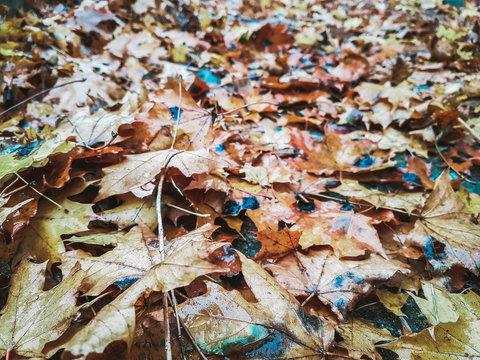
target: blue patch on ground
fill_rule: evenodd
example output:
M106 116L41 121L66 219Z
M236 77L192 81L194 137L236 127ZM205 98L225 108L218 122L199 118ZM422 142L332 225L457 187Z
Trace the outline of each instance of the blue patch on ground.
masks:
M454 6L458 8L460 7L464 7L464 1L462 0L446 0L443 2L447 5L449 5Z
M182 115L183 111L178 107L174 106L169 108L171 112L173 119L175 120L179 119Z
M196 73L198 78L199 78L205 82L210 85L219 85L221 84L221 80L216 76L214 75L210 69L203 69Z
M254 196L249 196L251 197L244 198L242 201L242 209L250 209L254 210L259 208L260 206L260 205L258 201Z
M341 210L348 211L349 211L353 209L352 205L348 203L347 203L343 205L342 204Z
M27 146L23 146L19 144L14 144L11 146L7 145L9 144L4 143L0 145L0 155L4 155L12 153L16 153L20 159L26 157L35 151L42 145L44 141L43 140L36 140Z
M421 91L428 90L430 87L427 85L417 85L419 86L414 86L413 91L417 93L420 93Z
M236 215L240 212L241 208L240 204L237 201L233 200L228 200L225 204L223 212L224 215Z
M282 356L284 349L284 341L283 336L287 336L275 330L269 329L270 334L262 340L263 345L260 347L252 351L245 354L245 358L254 358L259 359L274 360L282 358Z
M367 168L371 167L374 163L374 159L369 155L364 155L363 157L355 162L354 166L362 168Z
M354 273L349 271L345 273L337 276L336 276L333 281L333 285L338 288L342 286L344 282L344 281L348 281L350 280L354 283L360 285L364 284L364 278L358 276Z
M421 181L419 177L414 173L409 172L404 175L402 179L405 181L418 186L421 185Z
M310 129L308 130L311 136L317 141L321 141L324 137L325 136L324 133L319 130L314 129Z
M139 278L137 277L126 277L126 278L117 281L112 285L115 285L119 287L119 288L123 290L126 289L135 283Z
M349 124L357 124L362 120L364 116L363 112L360 111L356 109L353 109L348 115L346 119Z

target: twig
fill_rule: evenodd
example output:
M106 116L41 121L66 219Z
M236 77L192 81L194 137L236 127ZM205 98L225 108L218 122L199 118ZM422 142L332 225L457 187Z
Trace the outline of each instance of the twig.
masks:
M134 216L131 221L131 223L134 223L139 215L144 206L146 202L144 200L136 212Z
M463 119L459 118L457 118L457 119L462 126L478 141L476 142L480 142L480 135L476 134L476 133Z
M68 212L68 210L66 209L61 205L49 197L42 193L36 189L28 182L21 176L16 172L15 171L15 175L28 186L35 192L41 196L42 197L49 201L59 208L65 211L66 212Z
M174 291L175 290L171 290L170 293L169 297L174 309L174 312L177 324L178 335L181 347L181 349L183 360L187 360L185 344L181 332L181 328L180 319L178 313L178 306Z
M1 112L0 111L0 116L1 116L14 109L31 100L37 97L54 89L66 86L74 83L87 81L86 80L86 78L83 78L79 80L73 80L69 82L62 84L54 86L48 89L45 89L34 95L33 95L26 99L20 102Z
M14 180L4 188L0 194L0 196L5 197L6 197L13 192L17 191L18 190L13 190L12 192L5 194L6 191L18 181L18 177L16 178L14 179L16 180Z
M175 205L173 204L167 203L166 205L176 209L180 210L189 214L195 215L201 217L210 217L210 214L203 214L194 212L183 208Z
M179 320L182 326L191 340L193 345L203 360L208 360L206 356L204 354L201 349L196 342L190 330L180 318L179 319Z
M161 197L162 193L163 185L167 172L167 168L169 163L173 157L177 155L182 152L178 152L168 157L160 172L160 176L157 187L156 200L156 209L158 228L158 237L160 257L160 261L163 262L166 256L165 251L166 241L164 233L161 210ZM172 360L172 353L170 335L169 317L168 310L168 293L164 291L163 294L164 325L165 337L165 354L167 360Z

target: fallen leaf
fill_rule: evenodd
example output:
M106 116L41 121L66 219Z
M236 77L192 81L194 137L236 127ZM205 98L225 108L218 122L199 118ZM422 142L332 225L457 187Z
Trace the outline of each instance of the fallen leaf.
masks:
M60 207L45 199L39 202L39 204L36 216L30 219L29 225L18 232L15 239L22 239L17 256L17 257L29 255L40 261L51 260L55 259L58 254L65 252L65 247L62 240L62 235L67 235L89 230L88 225L91 220L98 218L93 212L91 204L84 204L69 200L68 197L76 194L83 190L85 186L83 182L77 180L61 192L51 196L53 200L61 206Z
M79 263L86 273L85 279L82 288L87 296L98 295L107 287L117 281L122 282L135 281L143 276L151 267L160 262L160 254L158 250L159 245L155 235L147 228L142 224L131 229L127 234L117 233L116 236L115 248L98 257L81 250L77 250L69 251L59 255L59 258L62 263L60 268L64 274L68 274L70 270L75 264ZM105 236L111 238L109 233L96 235L96 241ZM75 240L76 243L82 242L82 238L78 236Z
M0 343L0 356L5 356L14 351L18 355L31 358L46 357L42 352L45 343L58 339L69 327L73 315L80 309L76 304L78 289L84 277L84 272L78 268L74 268L58 285L47 291L43 291L47 263L35 264L23 259L13 276L7 303L1 312Z
M339 324L335 329L339 333L343 340L338 343L339 346L347 349L349 356L355 359L359 359L363 356L370 356L375 353L375 344L376 344L382 341L390 341L395 340L388 330L375 328L372 323L360 319L352 318L346 323Z
M333 255L331 249L311 250L306 254L298 253L282 258L273 264L265 264L265 268L269 270L280 285L296 296L316 296L321 302L330 307L341 320L345 319L346 314L362 296L367 294L375 288L374 284L387 281L397 273L407 274L409 270L405 265L397 261L384 259L371 253L370 258L363 260L342 260Z
M423 246L425 257L436 270L444 271L457 264L465 267L478 275L480 266L480 227L472 222L471 216L464 204L451 187L449 172L444 172L435 182L434 189L427 199L414 228L407 237L406 243ZM443 249L435 246L436 242L441 242Z
M138 189L152 181L160 172L164 167L174 168L178 169L185 177L190 177L194 174L206 173L226 166L226 163L222 161L216 161L206 150L186 151L169 149L133 155L127 155L125 161L103 169L105 175L100 183L101 187L95 202L112 195L123 194ZM152 193L153 188L144 190L144 196Z
M412 336L403 336L394 342L380 346L396 352L401 358L430 359L457 359L474 358L480 356L480 351L477 341L480 337L480 297L472 291L465 294L444 294L445 297L455 309L459 316L458 320L455 322L440 323L432 328L428 328L417 334Z
M321 319L306 313L299 305L297 301L276 283L274 279L253 261L238 253L242 263L242 273L257 302L249 302L237 290L227 291L219 286L212 283L207 283L208 291L205 295L191 299L180 306L180 315L192 333L198 345L208 354L226 355L237 352L249 352L244 358L283 358L293 356L306 356L313 359L322 358L324 351L324 339L326 332ZM274 343L281 343L282 346L270 347ZM257 344L256 349L252 351L251 346Z
M107 305L84 327L77 332L67 343L59 346L76 356L92 353L101 353L112 341L123 340L130 347L134 336L135 322L135 310L134 306L138 298L142 295L147 296L153 291L167 291L187 285L199 276L210 273L228 271L222 263L216 265L202 259L224 244L213 244L207 239L212 230L211 226L205 226L189 233L170 242L166 250L167 254L165 261L152 267L145 275ZM59 349L52 349L52 354Z

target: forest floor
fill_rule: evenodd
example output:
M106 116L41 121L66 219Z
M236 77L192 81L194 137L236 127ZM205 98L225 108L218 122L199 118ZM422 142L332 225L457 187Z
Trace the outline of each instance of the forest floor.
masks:
M319 0L203 1L108 0L59 1L35 1L35 8L17 9L16 17L0 4L0 62L3 80L0 85L0 221L0 355L9 360L25 358L152 359L459 359L480 358L480 90L480 11L477 3L465 0L323 1Z

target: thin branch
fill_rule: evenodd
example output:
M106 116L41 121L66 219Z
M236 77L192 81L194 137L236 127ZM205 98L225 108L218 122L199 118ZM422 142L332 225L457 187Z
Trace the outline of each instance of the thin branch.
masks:
M202 359L204 360L208 360L206 356L204 354L201 349L196 342L190 330L180 318L179 319L179 320L182 326L191 340L193 345Z
M201 217L210 217L210 214L203 214L194 212L183 208L175 205L173 204L167 203L166 205L171 207L182 211L189 214L195 215Z
M35 192L39 195L52 203L59 208L67 212L69 211L66 209L61 205L49 197L42 193L36 189L20 175L16 172L15 171L15 175L28 186Z
M183 360L187 360L186 349L185 344L181 331L181 327L180 318L178 314L178 304L175 295L174 290L171 290L169 296L170 301L173 306L174 310L174 312L177 324L178 335L181 347L181 349Z
M54 89L63 87L74 83L87 81L86 80L86 78L83 78L79 80L73 80L69 82L51 87L52 88L45 89L36 94L35 94L24 100L20 102L1 112L0 111L0 116L1 116L14 109L31 100Z

